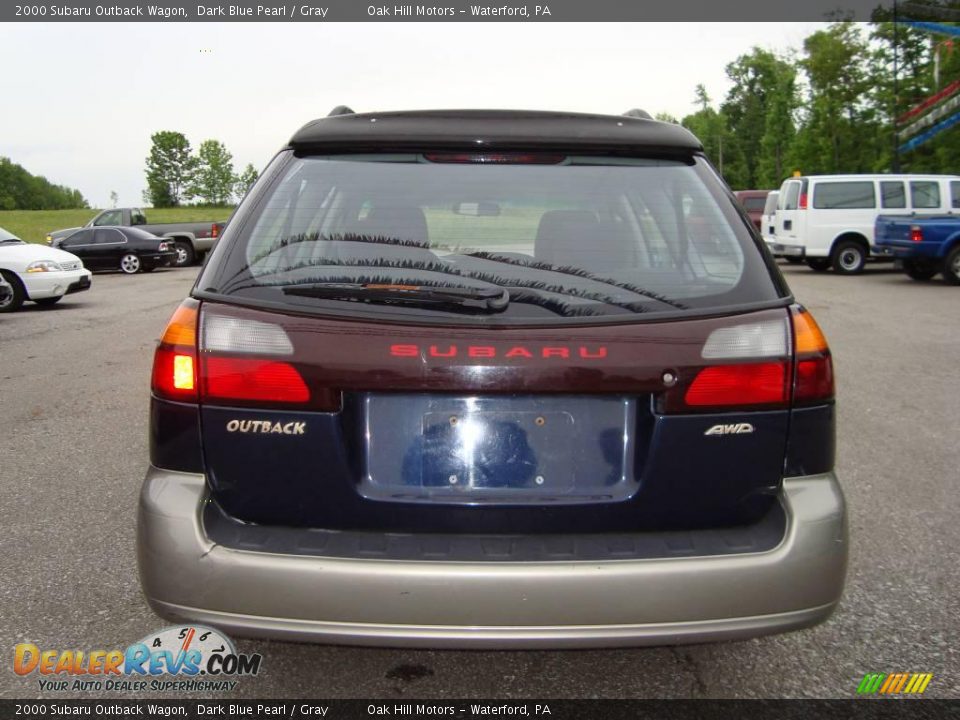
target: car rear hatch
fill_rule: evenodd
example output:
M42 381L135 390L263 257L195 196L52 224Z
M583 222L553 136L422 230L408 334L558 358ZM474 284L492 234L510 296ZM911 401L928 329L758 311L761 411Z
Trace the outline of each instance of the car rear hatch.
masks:
M787 408L791 375L786 310L765 311L735 318L579 330L574 342L552 330L499 332L492 338L476 331L423 330L346 323L205 304L201 321L200 383L206 394L201 408L205 465L214 497L230 515L249 521L335 528L492 532L624 530L732 523L756 518L768 508L781 481L789 414ZM708 349L737 335L767 336L768 354L741 362ZM214 338L256 332L287 338L292 352L277 356L249 345L228 347Z
M213 500L225 513L244 522L329 529L443 533L566 533L709 527L753 522L772 509L782 480L797 372L791 309L778 275L765 262L727 191L702 159L572 159L568 156L532 154L479 163L474 156L429 153L409 156L282 158L248 212L238 212L198 283L197 298L184 307L194 338L161 344L154 393L175 401L178 393L164 378L176 376L176 357L193 353L182 401L198 403L204 468Z

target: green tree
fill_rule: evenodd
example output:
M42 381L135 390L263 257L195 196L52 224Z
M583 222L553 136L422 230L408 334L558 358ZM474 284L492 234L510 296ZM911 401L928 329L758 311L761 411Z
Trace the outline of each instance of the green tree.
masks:
M777 149L772 133L781 132L793 122L790 116L794 108L790 90L791 61L768 51L754 46L751 52L740 56L726 67L726 74L733 85L721 107L721 113L725 116L730 141L725 149L728 179L734 187L753 188L770 183L777 161L773 160L774 170L760 167L764 152L763 143L766 136L768 149L775 149L782 156L787 150L783 147ZM767 118L770 111L780 115L776 118Z
M79 191L63 186L51 184L45 177L32 175L21 166L4 157L0 157L0 210L35 210L87 208L88 204Z
M833 24L825 30L815 32L804 40L804 56L799 63L806 76L809 89L806 117L794 158L795 164L800 165L804 173L867 172L874 170L877 158L878 112L869 99L871 80L869 73L869 49L856 22L843 21Z
M229 202L237 182L237 177L234 172L231 155L222 142L215 140L205 140L200 146L197 154L195 168L188 190L189 199L198 198L204 203L214 205L224 205Z
M146 172L147 188L144 193L144 199L154 207L163 207L178 206L185 197L185 191L191 182L195 164L191 154L190 143L182 133L173 131L160 131L151 136L152 146L146 161Z
M706 155L727 179L729 183L734 184L728 175L729 165L725 162L729 155L730 141L724 116L709 105L711 101L703 84L697 84L694 104L699 105L700 109L694 113L686 116L681 120L681 124L695 135L703 145Z
M236 194L242 198L249 190L257 180L259 175L253 164L248 164L237 178L235 190Z
M764 121L764 132L760 140L760 158L756 168L757 175L756 180L758 188L778 188L785 176L789 174L787 166L788 158L796 133L794 115L800 103L798 94L796 69L793 64L786 62L774 63L772 82L767 94Z

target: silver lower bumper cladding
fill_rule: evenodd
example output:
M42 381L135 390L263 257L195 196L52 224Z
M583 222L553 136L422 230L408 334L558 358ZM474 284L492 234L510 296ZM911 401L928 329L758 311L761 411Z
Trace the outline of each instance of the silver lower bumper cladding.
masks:
M554 562L430 562L275 554L216 545L204 532L202 515L208 500L204 476L149 468L141 494L138 523L138 550L141 582L150 606L164 618L207 623L236 634L306 641L377 646L499 648L640 646L736 639L809 627L828 618L841 597L847 563L847 529L843 496L833 473L785 480L781 498L788 520L783 541L770 551L700 557Z

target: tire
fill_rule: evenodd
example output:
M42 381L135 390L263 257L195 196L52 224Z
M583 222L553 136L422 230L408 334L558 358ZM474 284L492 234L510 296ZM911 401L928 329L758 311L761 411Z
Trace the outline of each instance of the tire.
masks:
M931 280L941 269L932 263L909 259L904 261L903 265L905 273L914 280L921 281Z
M42 298L34 300L35 303L41 306L50 306L54 305L60 301L64 296L61 296Z
M960 285L960 246L957 246L948 254L944 261L942 271L943 278L946 283L952 285Z
M135 274L141 271L141 262L138 256L132 253L128 253L123 256L120 261L119 268L124 274Z
M175 242L175 248L177 255L173 263L173 267L184 267L192 265L196 259L196 255L192 246L189 242L180 240Z
M815 258L808 258L806 261L807 265L814 271L821 272L828 270L831 264L831 260L828 258L821 258L817 257Z
M854 275L862 273L869 253L861 242L854 240L844 240L836 244L831 255L831 265L836 273L846 275Z
M9 298L0 302L0 313L13 312L19 310L26 298L26 293L24 288L18 277L14 273L7 271L0 271L6 282L11 286L13 293Z

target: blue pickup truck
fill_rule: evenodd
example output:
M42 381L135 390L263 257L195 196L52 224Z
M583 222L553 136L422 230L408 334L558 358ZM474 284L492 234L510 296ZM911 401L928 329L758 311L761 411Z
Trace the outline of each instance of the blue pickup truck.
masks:
M947 284L960 285L960 215L916 216L901 216L879 215L875 224L875 244L877 248L902 261L905 272L914 280L929 280L940 272Z

